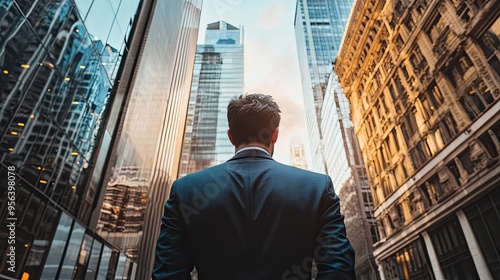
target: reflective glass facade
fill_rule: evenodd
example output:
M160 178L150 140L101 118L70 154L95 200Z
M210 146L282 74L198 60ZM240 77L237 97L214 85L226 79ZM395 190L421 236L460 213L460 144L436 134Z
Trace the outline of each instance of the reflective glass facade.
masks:
M127 258L121 258L124 275L132 275L137 279L149 279L154 261L154 251L159 233L164 204L168 198L171 184L177 177L190 90L201 9L201 0L176 0L174 1L152 1L151 17L142 22L145 26L140 48L140 54L128 89L125 107L111 151L103 182L106 190L101 198L102 203L96 231L105 239L119 248Z
M98 147L103 134L103 124L106 120L109 102L113 97L112 93L135 15L139 7L139 1L60 1L46 0L32 1L0 0L0 164L1 174L0 195L0 276L28 279L95 279L99 274L102 279L113 277L116 264L117 249L93 233L93 228L89 226L93 204L99 194L89 186L90 176L94 170ZM8 200L7 175L9 171L15 173L15 200ZM16 217L15 244L8 243L7 237L11 234L6 225L7 219ZM6 263L11 246L15 245L15 273ZM7 202L15 202L15 212L8 211Z
M332 71L330 75L325 93L322 114L321 129L323 133L324 154L327 171L331 177L335 191L342 200L341 210L345 217L345 222L348 236L356 252L356 271L358 279L376 279L378 275L372 253L374 243L378 241L376 224L373 214L373 202L369 187L367 175L364 167L361 153L350 116L349 102L340 87L336 74Z
M327 165L327 171L331 176L335 190L338 194L341 189L348 181L352 176L353 169L350 167L360 163L360 153L355 154L353 145L356 139L352 134L353 125L349 115L349 103L342 90L339 84L335 73L333 71L330 76L327 88L325 92L323 107L332 109L322 111L322 119L325 120L321 123L321 127L323 134L323 142L325 146L324 154Z
M345 222L348 236L356 252L356 271L358 279L377 279L378 275L373 256L373 243L379 241L375 221L373 217L373 203L361 154L350 116L349 103L340 86L336 74L332 71L342 39L344 29L348 20L351 7L353 1L331 1L327 0L317 1L297 0L295 23L295 30L301 73L308 129L313 156L313 170L330 175L336 192L342 200L341 209L346 218Z
M161 209L168 195L169 184L176 176L181 147L200 13L201 1L108 0L104 1L87 1L79 0L53 1L49 0L25 1L0 0L0 167L1 171L0 204L0 276L28 279L114 279L126 275L147 280L151 271L154 243L158 234ZM11 270L7 264L11 250L8 237L12 234L7 225L12 217L16 218L15 240L16 268ZM15 190L9 189L7 179L13 170ZM155 133L142 130L145 122L155 127ZM15 202L15 211L10 211L8 202Z
M227 119L227 106L231 98L243 93L243 45L241 41L241 34L239 29L225 22L221 21L207 25L205 44L197 47L189 105L180 172L181 176L221 163L231 158L234 154L234 147L230 142L227 135L228 126Z
M320 172L326 172L323 151L326 148L322 142L323 135L320 128L321 124L321 111L323 104L323 100L329 75L333 67L332 63L336 60L337 55L353 1L351 0L334 1L330 0L313 1L303 0L297 0L295 19L295 31L301 72L306 115L309 135L313 157L313 170Z

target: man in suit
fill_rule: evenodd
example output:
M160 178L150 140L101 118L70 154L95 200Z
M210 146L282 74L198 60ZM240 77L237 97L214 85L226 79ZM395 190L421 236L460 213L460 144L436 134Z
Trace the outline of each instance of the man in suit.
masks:
M354 266L354 252L346 236L344 218L340 211L339 198L335 193L329 176L281 164L272 159L275 144L277 140L280 117L280 109L270 96L259 94L246 94L232 99L228 106L229 139L235 147L236 154L227 162L186 176L173 182L169 199L166 203L156 250L156 259L153 272L153 279L190 279L190 273L195 265L201 280L242 279L255 280L278 279L311 279L312 261L316 263L318 271L316 279L355 279Z

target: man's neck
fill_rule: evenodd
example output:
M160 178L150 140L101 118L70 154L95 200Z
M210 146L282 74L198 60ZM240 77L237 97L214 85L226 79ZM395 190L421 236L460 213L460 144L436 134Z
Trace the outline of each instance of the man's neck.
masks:
M272 148L263 144L259 143L248 143L250 144L241 145L236 148L235 149L235 153L238 153L241 149L246 148L256 148L256 147L260 148L264 150L270 155L272 156Z

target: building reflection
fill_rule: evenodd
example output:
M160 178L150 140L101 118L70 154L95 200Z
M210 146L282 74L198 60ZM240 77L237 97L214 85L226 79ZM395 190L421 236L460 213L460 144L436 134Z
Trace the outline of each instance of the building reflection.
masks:
M0 110L0 166L2 173L0 213L2 225L0 231L0 253L2 261L0 276L28 279L60 279L105 277L114 274L118 253L116 248L95 234L92 228L88 226L94 201L97 197L97 191L88 187L89 174L93 171L93 162L102 132L102 124L105 119L107 105L124 49L124 38L137 8L138 1L130 2L122 7L97 4L82 6L80 1L44 1L0 1ZM16 213L17 218L16 239L16 272L7 271L6 262L7 238L6 223L7 212L5 175L9 166L14 166L16 175ZM97 23L85 19L85 15L92 14L96 10L106 11L106 17L115 18L114 25L105 31L109 34L107 41L97 39L91 34ZM116 36L122 40L113 41Z
M121 84L124 95L123 107L110 113L120 115L115 127L107 127L106 132L109 136L110 143L107 161L103 167L102 177L96 178L105 190L99 198L99 208L95 225L97 233L110 243L118 247L122 253L118 266L123 268L123 275L137 279L149 279L153 268L156 243L159 234L164 205L168 198L171 185L177 177L182 147L183 133L186 121L185 117L188 109L189 96L201 10L201 0L177 0L173 1L148 1L143 5L149 8L138 20L141 28L135 35L138 39L132 47L136 53L135 61L128 62L132 70L127 84Z
M500 81L500 11L495 1L356 1L335 69L351 103L353 120L367 169L375 205L375 215L382 240L376 244L374 253L381 275L388 279L480 279L500 279L500 244L497 233L500 229L499 198L500 105L499 101Z
M137 247L130 247L128 243L138 244L138 236L136 233L143 230L144 211L147 200L149 181L146 177L136 174L140 171L135 167L121 167L121 170L115 170L114 175L108 184L101 212L101 221L99 225L103 232L102 236L111 243L123 248L128 256L135 257L137 254ZM132 238L133 242L127 242L123 239L129 239ZM118 234L105 234L108 233L120 233Z

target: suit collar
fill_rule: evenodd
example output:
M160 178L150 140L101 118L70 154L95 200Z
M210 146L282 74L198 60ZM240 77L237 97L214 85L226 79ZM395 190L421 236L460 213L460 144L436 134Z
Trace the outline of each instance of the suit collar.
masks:
M248 158L255 157L271 159L272 160L273 158L266 152L259 149L247 149L236 153L231 159L227 160L230 161L243 158Z
M246 150L250 150L252 149L259 150L265 152L269 155L269 152L264 149L264 148L257 146L248 146L243 148L242 148L237 151L236 154L237 154Z

